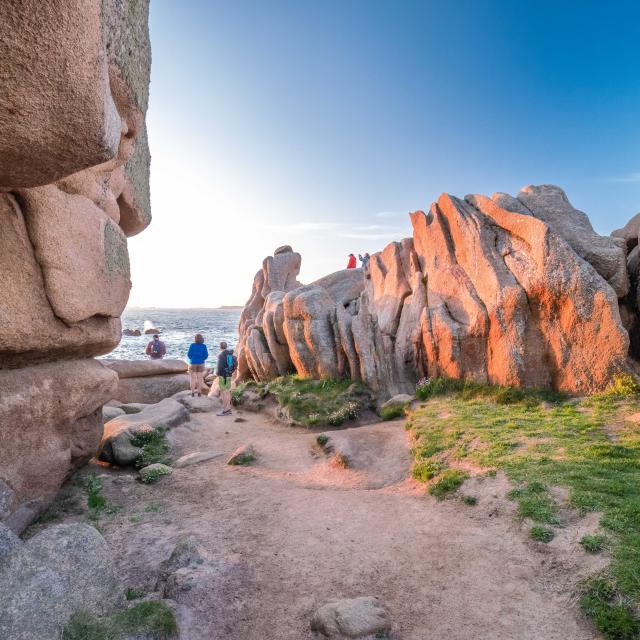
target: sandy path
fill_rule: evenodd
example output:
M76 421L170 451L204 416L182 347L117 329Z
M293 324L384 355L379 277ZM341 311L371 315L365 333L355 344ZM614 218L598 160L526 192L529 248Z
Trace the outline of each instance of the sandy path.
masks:
M314 609L332 599L365 595L378 595L393 619L393 638L407 640L536 639L585 640L597 637L578 612L562 577L571 567L571 560L529 541L513 514L513 505L503 498L507 483L502 478L474 481L464 490L480 497L477 507L466 506L459 500L437 502L407 476L409 465L408 445L402 421L338 431L335 438L348 444L354 460L354 469L342 471L312 452L315 434L274 424L261 415L243 413L246 422L196 413L189 424L170 432L175 455L210 449L226 455L192 467L175 470L173 476L150 488L133 481L130 474L118 473L107 484L108 499L123 506L123 515L101 525L127 585L153 590L159 563L169 555L181 534L194 534L211 560L187 589L174 596L190 610L190 640L301 640L313 638L308 625ZM225 457L241 444L252 443L260 456L255 466L244 468L226 466Z

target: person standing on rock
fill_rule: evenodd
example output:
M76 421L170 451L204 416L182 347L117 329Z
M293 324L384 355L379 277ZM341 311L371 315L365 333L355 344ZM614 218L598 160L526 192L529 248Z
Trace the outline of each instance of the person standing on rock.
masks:
M357 267L357 263L355 255L352 253L350 253L348 259L347 269L354 269Z
M222 409L217 415L222 416L231 415L231 381L233 374L237 368L237 358L233 353L233 349L228 349L228 345L225 341L221 341L217 364L217 371Z
M359 254L358 258L361 263L361 266L363 269L366 268L369 262L370 258L370 255L367 251L363 256Z
M193 398L196 394L200 397L204 383L203 376L204 378L205 363L208 357L208 350L201 334L196 334L194 339L195 341L190 345L187 356L190 363L189 367L191 394Z
M154 333L152 341L149 342L146 348L146 354L152 359L161 359L165 357L166 351L165 343L159 339L159 335L155 334Z

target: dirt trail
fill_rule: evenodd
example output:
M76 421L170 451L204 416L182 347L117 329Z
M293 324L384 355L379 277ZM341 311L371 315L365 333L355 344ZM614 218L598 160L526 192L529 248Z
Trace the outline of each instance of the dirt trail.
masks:
M316 608L330 600L365 595L378 596L393 620L392 638L406 640L538 639L586 640L598 637L578 611L571 597L571 574L585 559L568 557L561 546L544 547L529 540L513 512L513 504L504 499L507 483L502 477L470 480L463 490L480 498L476 506L467 506L457 499L438 502L424 494L424 488L409 478L409 447L402 420L336 431L334 437L350 450L354 466L346 470L331 465L317 450L314 433L273 424L264 416L243 412L244 423L211 414L193 414L191 422L169 433L175 456L211 449L225 455L192 467L176 469L171 477L153 486L140 485L129 472L109 472L105 484L108 499L123 507L121 513L100 523L127 585L153 591L160 562L168 557L181 535L190 533L198 539L209 561L174 598L185 605L190 640L311 640L309 621ZM230 467L224 461L237 446L252 443L259 457L252 467ZM580 532L567 529L562 535L573 540Z

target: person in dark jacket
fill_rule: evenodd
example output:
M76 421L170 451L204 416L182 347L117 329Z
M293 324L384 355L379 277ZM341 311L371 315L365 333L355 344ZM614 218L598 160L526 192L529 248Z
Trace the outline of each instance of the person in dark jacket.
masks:
M204 383L203 376L204 378L205 363L209 354L202 334L196 334L193 342L189 348L187 356L190 362L189 367L191 393L192 397L196 395L200 396Z
M217 364L217 368L216 372L218 377L222 410L216 415L223 416L232 415L231 404L231 388L232 376L236 366L236 362L232 349L228 349L228 345L225 341L221 341Z
M159 339L159 335L155 334L157 335L153 335L153 339L148 344L146 348L146 354L152 359L162 359L166 354L166 347L164 342Z

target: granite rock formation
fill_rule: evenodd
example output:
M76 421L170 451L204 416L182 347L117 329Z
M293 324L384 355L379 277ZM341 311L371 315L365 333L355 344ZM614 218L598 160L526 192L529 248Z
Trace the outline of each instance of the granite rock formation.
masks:
M273 281L265 268L256 275L253 293L241 320L239 348L243 362L238 379L266 380L293 371L305 377L347 376L365 382L384 399L399 393L413 393L416 381L423 376L446 376L504 385L549 388L580 394L604 388L615 373L628 368L629 336L620 316L619 302L629 291L625 240L596 235L585 214L573 208L561 188L545 185L525 187L516 198L499 193L490 198L479 195L459 199L444 193L426 214L420 210L411 215L414 237L391 243L372 257L366 270L342 270L306 286L297 286L300 258L287 247L288 260L278 260L285 276ZM277 261L279 253L266 261Z
M0 55L3 71L0 104L0 250L0 460L0 519L18 532L45 507L68 472L93 454L102 434L100 407L112 397L118 375L87 358L108 352L121 340L120 315L128 299L130 280L127 237L143 230L150 223L149 154L145 125L150 71L147 0L27 0L6 4L0 24Z

